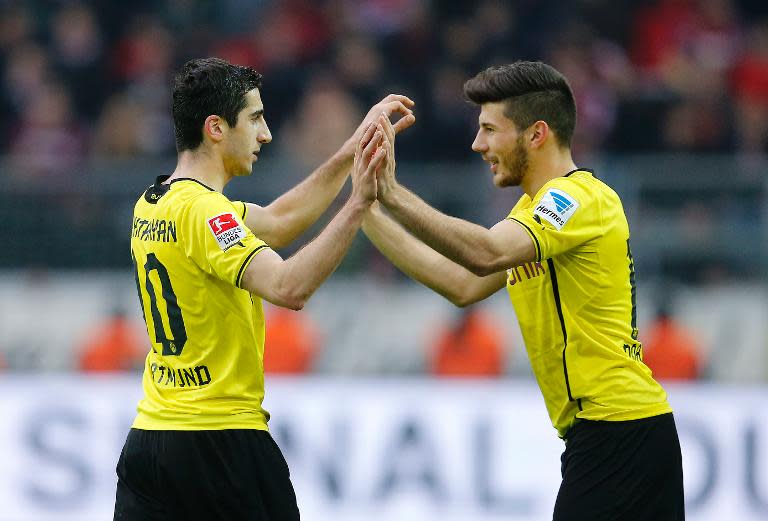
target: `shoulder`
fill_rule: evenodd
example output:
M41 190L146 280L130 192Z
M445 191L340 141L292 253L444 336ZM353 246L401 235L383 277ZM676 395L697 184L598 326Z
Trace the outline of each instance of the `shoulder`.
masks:
M567 176L560 177L552 180L543 187L538 196L542 198L560 198L565 205L571 202L581 206L592 206L595 202L603 205L607 203L616 203L621 204L618 194L607 184L594 176L590 170L578 170Z
M209 251L228 250L234 244L244 239L248 234L248 230L244 223L239 210L227 197L218 192L199 192L187 200L181 214L180 225L185 232L184 236L189 244L202 245Z
M180 226L186 230L189 237L207 236L211 232L217 239L225 232L233 230L237 231L243 229L242 212L224 195L217 191L187 190L178 202L179 206L177 215L179 216Z
M219 192L213 191L195 191L184 195L179 203L183 206L182 215L193 215L198 216L210 214L220 214L224 212L233 212L239 216L241 212L238 209L235 204L224 195Z
M534 214L552 223L557 229L561 229L568 221L575 217L575 221L586 222L598 222L602 220L604 211L609 207L621 206L617 195L604 183L594 177L590 171L578 170L566 176L556 178L545 184L537 194L534 200Z

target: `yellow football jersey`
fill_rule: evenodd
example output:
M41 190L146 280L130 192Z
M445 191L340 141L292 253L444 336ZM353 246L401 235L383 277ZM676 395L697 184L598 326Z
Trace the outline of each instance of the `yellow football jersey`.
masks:
M264 392L263 361L264 337L264 318L261 299L238 287L250 259L269 246L254 236L244 224L246 208L244 203L230 201L222 194L193 179L176 179L169 184L160 184L168 176L161 176L139 199L135 206L131 239L131 251L135 267L137 289L152 348L146 360L143 378L144 398L140 401L133 427L148 430L176 430L267 429L268 414L262 407Z
M644 418L671 412L664 390L652 377L651 372L642 360L642 346L638 339L636 320L634 264L629 246L629 228L620 199L616 193L586 170L577 170L546 183L532 199L525 193L507 217L522 225L532 238L537 252L537 260L508 270L507 289L519 321L533 371L543 394L552 423L562 438L577 419L618 421Z

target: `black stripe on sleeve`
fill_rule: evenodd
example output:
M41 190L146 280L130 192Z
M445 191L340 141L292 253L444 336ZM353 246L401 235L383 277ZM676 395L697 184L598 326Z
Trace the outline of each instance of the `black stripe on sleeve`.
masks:
M536 260L540 262L542 260L541 255L541 250L540 245L537 238L530 228L525 224L519 220L513 217L509 217L509 219L514 221L523 226L532 238L534 242L536 250L537 258Z
M243 209L242 218L244 222L246 218L247 209L247 206L245 202L241 202L243 205Z
M562 331L564 348L563 346L562 360L566 387L569 401L574 401L570 386L566 359L567 341L567 331L562 310L562 307L559 292L559 288L553 260L551 258L547 260L553 291L555 304ZM579 410L583 410L580 399L576 400Z
M263 249L269 247L265 243L256 248L251 252L248 255L243 262L239 270L236 278L235 285L239 288L241 283L241 279L246 267L250 261L255 255L257 253Z

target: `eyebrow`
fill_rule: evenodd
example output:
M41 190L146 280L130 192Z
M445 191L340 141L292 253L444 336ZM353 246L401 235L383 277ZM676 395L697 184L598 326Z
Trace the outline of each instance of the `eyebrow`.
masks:
M257 110L252 113L251 112L251 117L258 117L264 114L264 108Z

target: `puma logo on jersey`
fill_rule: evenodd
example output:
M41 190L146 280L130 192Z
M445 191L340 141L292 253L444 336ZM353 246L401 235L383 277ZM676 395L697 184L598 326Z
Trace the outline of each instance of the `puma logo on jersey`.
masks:
M509 286L513 286L519 282L522 282L546 273L546 271L540 261L536 261L523 264L507 270L507 283ZM522 274L526 275L524 280Z
M208 219L208 225L218 243L222 250L226 250L246 237L247 233L245 229L239 223L233 213L225 213L212 218Z

